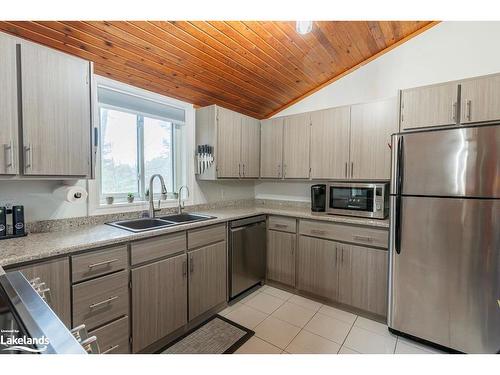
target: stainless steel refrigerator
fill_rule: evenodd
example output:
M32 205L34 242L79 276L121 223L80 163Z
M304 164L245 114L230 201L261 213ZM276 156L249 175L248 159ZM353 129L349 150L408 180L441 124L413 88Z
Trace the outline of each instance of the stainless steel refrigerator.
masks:
M389 294L388 324L392 331L409 335L462 352L471 353L496 353L500 351L500 125L465 127L397 134L392 137L392 173L390 205Z

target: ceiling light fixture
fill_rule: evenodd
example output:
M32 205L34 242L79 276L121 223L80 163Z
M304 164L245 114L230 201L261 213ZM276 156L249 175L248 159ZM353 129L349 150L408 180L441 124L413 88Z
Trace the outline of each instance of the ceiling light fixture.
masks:
M312 21L296 21L296 31L300 34L304 35L312 31Z

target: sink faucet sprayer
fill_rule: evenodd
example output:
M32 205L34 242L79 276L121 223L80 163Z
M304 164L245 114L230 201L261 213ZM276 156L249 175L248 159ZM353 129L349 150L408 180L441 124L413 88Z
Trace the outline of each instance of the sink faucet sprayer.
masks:
M185 208L185 204L183 199L181 203L182 190L185 189L186 189L187 193L186 199L190 198L189 197L189 190L188 186L184 185L180 187L177 194L178 194L178 214L181 214L183 209Z
M158 207L159 208L155 209L153 199L154 194L153 193L153 183L155 178L157 177L160 179L161 187L161 199L165 200L167 196L167 190L164 181L163 177L159 174L155 174L151 176L149 183L149 215L150 219L155 217L155 212L157 212L161 210L160 205L161 200L158 201Z

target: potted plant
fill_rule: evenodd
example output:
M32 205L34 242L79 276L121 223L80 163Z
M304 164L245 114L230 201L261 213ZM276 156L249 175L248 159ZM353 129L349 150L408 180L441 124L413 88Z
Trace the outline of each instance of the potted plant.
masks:
M135 198L133 193L128 193L127 195L127 199L128 203L132 203L134 202L134 198Z
M110 196L106 197L106 203L109 205L113 204L114 200L114 197L113 196Z

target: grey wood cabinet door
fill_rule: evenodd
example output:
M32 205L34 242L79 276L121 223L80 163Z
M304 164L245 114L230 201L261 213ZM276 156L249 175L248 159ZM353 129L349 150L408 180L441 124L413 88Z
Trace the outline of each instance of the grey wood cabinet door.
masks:
M296 234L270 230L268 232L267 265L267 279L291 286L295 287L295 271L296 263L295 259L296 249Z
M284 118L283 145L283 177L293 179L302 178L309 178L310 174L310 113L289 116Z
M137 268L131 270L132 290L132 316L133 350L134 354L179 328L187 324L187 263L186 254L170 258Z
M240 149L241 151L241 115L233 111L221 107L217 107L217 142L218 146L217 157L217 176L220 178L239 178L241 174Z
M312 112L311 115L311 178L316 179L339 179L348 177L349 149L350 111L350 106L335 108Z
M0 34L0 82L2 82L2 92L0 96L0 174L9 174L13 175L18 174L19 169L18 152L18 129L17 86L16 53L16 44L15 39L5 34Z
M360 246L340 244L339 289L339 302L344 303L369 312L383 316L387 315L387 288L388 264L387 251L375 249Z
M227 286L226 242L224 241L212 245L206 246L188 253L189 275L189 321L195 318L226 300Z
M260 176L263 178L282 178L282 171L283 165L282 161L283 155L283 118L275 118L261 121L261 165Z
M57 259L21 267L17 270L21 271L28 281L39 277L41 282L45 282L46 287L50 289L49 305L67 327L71 329L71 286L69 260L66 256L65 258Z
M304 236L300 236L299 243L297 266L297 289L304 291L333 300L337 300L338 285L337 242Z
M258 178L260 173L260 121L248 116L242 116L241 121L241 178Z
M58 52L54 50L27 42L21 42L22 117L23 133L23 162L25 175L63 176L78 176L85 177L91 175L91 130L90 91L90 63L81 59Z
M479 122L483 122L494 121L500 119L500 75L493 75L465 81L461 83L461 123L464 124Z
M457 118L458 82L448 82L446 83L429 86L407 89L401 91L401 104L400 115L401 131L405 130L426 127L452 125L457 123Z
M398 132L397 113L397 100L394 98L375 102L351 106L350 162L349 169L349 178L356 179L390 179L391 134Z

